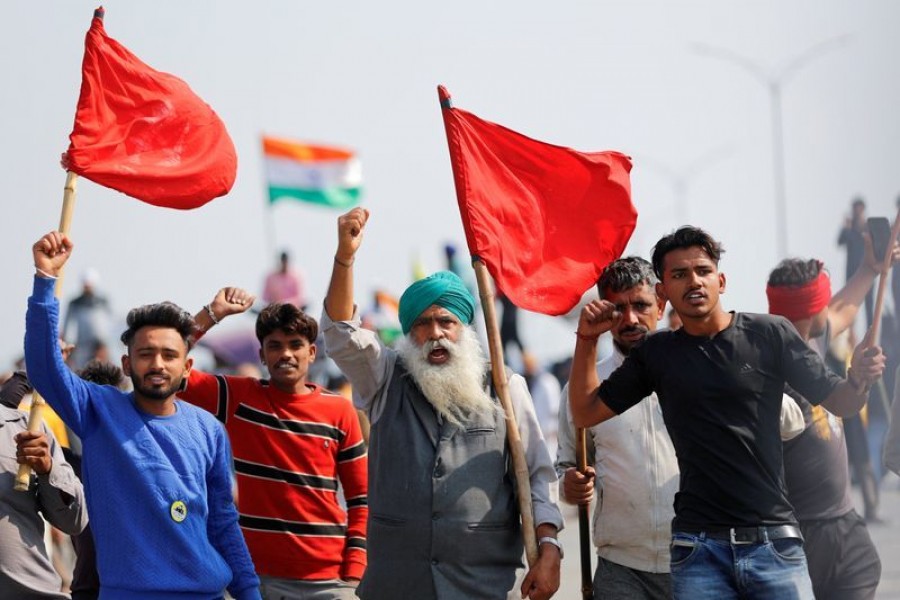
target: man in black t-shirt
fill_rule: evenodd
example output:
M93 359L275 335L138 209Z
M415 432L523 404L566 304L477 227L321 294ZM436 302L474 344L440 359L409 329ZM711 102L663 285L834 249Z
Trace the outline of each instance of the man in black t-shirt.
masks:
M800 435L784 444L784 464L788 495L803 532L810 575L816 597L840 600L868 600L873 599L880 579L881 563L864 521L854 510L850 492L850 477L846 443L841 421L819 406L813 406L797 393L788 390L803 410L806 426ZM860 306L873 284L879 269L872 252L871 245L866 239L865 259L843 289L832 297L830 279L821 260L785 259L770 273L767 288L770 314L780 315L790 320L802 338L824 358L831 339L852 326ZM900 257L900 249L895 248L895 255Z
M717 270L722 247L703 230L685 226L657 242L652 262L659 279L658 294L670 301L684 322L681 330L655 332L633 350L622 366L601 384L595 371L597 337L611 328L618 317L614 305L597 299L584 307L580 316L569 388L572 415L577 427L587 427L614 417L656 390L682 475L675 501L671 560L672 590L676 599L802 599L813 598L799 529L785 494L779 421L782 396L786 382L810 401L840 415L855 414L865 402L865 386L877 380L885 366L880 348L855 348L847 381L830 372L784 317L725 312L718 299L725 289L725 276Z

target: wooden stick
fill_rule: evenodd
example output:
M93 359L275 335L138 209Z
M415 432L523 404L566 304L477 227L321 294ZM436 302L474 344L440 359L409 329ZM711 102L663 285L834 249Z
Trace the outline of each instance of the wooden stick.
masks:
M589 508L589 504L578 504L579 534L581 566L582 600L593 600L593 577L591 559L591 542ZM583 475L587 475L587 465L586 430L579 427L576 431L576 465L579 472Z
M538 552L531 495L529 471L520 434L511 401L507 380L501 339L497 322L492 285L486 266L477 257L473 257L473 264L486 326L493 382L497 394L505 413L508 440L516 483L526 556L529 567L534 565L538 557Z
M72 172L67 172L60 220L59 231L64 234L68 234L70 227L75 204L77 175ZM46 403L36 390L32 394L32 400L27 427L29 432L35 433L40 431L42 419L42 408ZM25 464L19 465L14 487L15 491L28 491L30 485L31 467ZM55 294L57 298L61 298L63 278L63 270L58 273L55 288Z

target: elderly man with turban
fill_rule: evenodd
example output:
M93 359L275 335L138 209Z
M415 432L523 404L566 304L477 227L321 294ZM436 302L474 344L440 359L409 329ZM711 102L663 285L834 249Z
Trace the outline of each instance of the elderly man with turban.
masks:
M363 600L410 598L429 600L505 599L514 585L523 549L503 412L491 391L488 365L471 325L476 302L458 276L442 271L412 284L400 298L399 315L404 335L393 350L384 346L374 333L361 328L353 300L353 265L368 217L368 211L358 207L338 219L338 247L322 320L327 352L350 379L356 397L368 413L372 424L369 469L368 567L358 591ZM523 379L515 374L508 382L528 462L540 555L514 596L541 600L551 597L558 587L561 549L555 535L563 523L555 499L555 474Z
M813 406L794 390L787 392L798 401L804 415L805 427L802 433L783 444L784 472L788 495L803 533L810 577L816 597L860 600L873 598L880 579L881 568L880 559L863 520L854 510L850 487L847 447L841 420L819 406ZM810 347L824 358L832 338L851 327L878 271L870 243L867 238L865 260L844 288L832 296L830 279L820 260L785 259L770 273L766 290L770 313L788 318ZM900 257L900 250L894 248L895 257Z

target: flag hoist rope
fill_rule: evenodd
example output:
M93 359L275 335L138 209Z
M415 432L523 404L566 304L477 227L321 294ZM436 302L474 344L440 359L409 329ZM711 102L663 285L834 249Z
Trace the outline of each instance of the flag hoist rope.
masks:
M65 183L62 209L60 220L59 231L65 235L69 233L76 196L76 185L78 176L74 172L68 171ZM32 400L28 422L28 431L34 433L40 431L42 418L42 408L46 403L36 390L32 393ZM29 488L32 469L27 464L19 465L14 488L18 491L27 491ZM62 269L57 275L55 287L55 294L57 298L61 297L63 278Z

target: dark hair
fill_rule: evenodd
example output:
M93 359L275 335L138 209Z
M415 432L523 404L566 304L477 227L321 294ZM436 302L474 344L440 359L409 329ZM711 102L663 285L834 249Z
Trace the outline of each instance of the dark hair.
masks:
M775 287L795 287L804 285L818 277L823 268L823 263L816 259L810 259L806 260L798 258L783 259L770 273L768 280L768 285Z
M167 301L159 303L147 305L132 309L128 314L126 322L128 327L122 334L120 339L124 345L130 349L132 341L138 330L145 327L161 327L175 329L182 338L189 351L192 345L192 339L196 326L192 316L186 311L173 303Z
M318 334L318 326L316 320L291 303L272 303L264 308L258 316L256 323L256 336L261 345L265 338L276 330L280 330L288 334L297 334L306 338L309 343L314 343Z
M124 379L124 374L120 368L110 363L97 360L91 360L79 371L79 376L86 381L92 382L101 385L109 385L117 387L121 384Z
M652 257L653 270L659 279L663 279L664 260L666 255L674 250L700 247L717 266L721 256L725 251L721 244L705 231L699 228L691 226L684 226L660 239L654 247Z
M653 287L658 281L652 270L650 263L641 257L631 256L618 259L609 264L603 271L597 283L597 288L601 298L605 298L610 292L618 293L644 283Z

